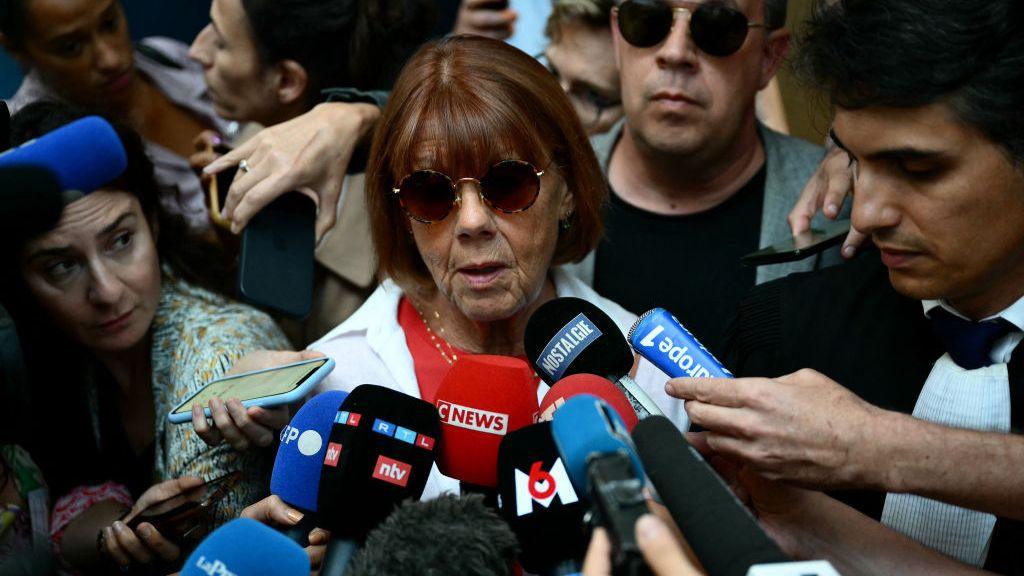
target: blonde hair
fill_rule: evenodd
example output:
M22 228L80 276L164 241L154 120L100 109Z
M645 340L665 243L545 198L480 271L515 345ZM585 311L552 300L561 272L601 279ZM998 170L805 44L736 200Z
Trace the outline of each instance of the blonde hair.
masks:
M594 28L610 28L610 13L615 2L611 0L553 0L551 13L546 24L545 33L552 43L558 43L561 38L562 27L566 22L578 21Z

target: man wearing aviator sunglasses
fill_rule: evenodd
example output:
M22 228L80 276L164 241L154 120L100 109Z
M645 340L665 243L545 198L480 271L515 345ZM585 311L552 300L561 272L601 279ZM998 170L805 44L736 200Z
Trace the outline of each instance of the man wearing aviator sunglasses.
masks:
M671 310L713 353L721 350L727 323L743 294L757 283L838 260L838 254L756 269L741 266L741 255L791 237L785 217L821 160L823 151L817 146L774 132L758 122L755 113L755 95L771 81L789 47L790 35L784 28L787 0L627 0L616 5L610 18L625 121L592 141L612 187L611 205L606 217L606 239L576 271L594 287L636 313L658 306Z

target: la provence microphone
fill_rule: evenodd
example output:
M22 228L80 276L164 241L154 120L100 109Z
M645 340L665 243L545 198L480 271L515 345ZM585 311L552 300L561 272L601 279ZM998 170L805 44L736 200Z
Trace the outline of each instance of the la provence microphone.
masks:
M116 132L108 122L96 116L89 116L72 122L0 155L0 167L29 165L49 169L56 177L62 190L73 194L64 202L72 201L77 195L90 193L107 184L122 174L127 166L126 152Z
M552 300L539 307L530 318L527 324L524 341L526 353L542 379L550 385L567 376L580 373L587 373L605 376L623 391L641 420L650 415L662 415L661 411L654 402L628 375L633 365L634 357L620 329L610 317L594 305L582 299L565 297Z
M304 513L303 519L296 525L282 530L285 534L303 548L308 545L308 534L313 527L318 526L319 496L321 489L321 469L328 454L328 440L342 404L349 394L343 391L328 391L317 395L307 401L297 412L289 424L280 432L280 442L271 477L271 493L278 496L286 503Z
M535 422L538 409L536 388L533 383L533 371L523 360L502 356L478 355L460 355L459 360L453 365L440 384L436 396L436 404L441 423L441 447L438 457L438 467L443 474L474 486L494 489L497 485L496 467L499 445L507 433Z
M181 576L304 576L309 574L310 568L309 557L301 547L284 536L252 519L239 518L225 524L206 537L186 560L180 572Z
M583 519L587 509L577 494L552 437L550 422L540 422L509 433L501 442L498 455L498 487L500 512L514 532L521 546L520 562L526 571L542 575L578 573L588 541Z
M827 562L791 562L767 535L745 507L670 421L662 416L643 420L632 433L636 448L651 481L681 532L709 574L732 576L771 574L778 576L827 576L836 573Z
M579 395L568 400L555 414L552 423L552 434L573 486L589 499L597 523L607 529L611 540L614 574L649 574L640 551L635 532L636 521L649 510L642 492L644 484L644 472L623 422L610 406L595 396Z
M654 308L641 316L630 329L628 339L634 349L672 378L683 377L699 378L703 377L732 378L733 376L672 314L661 308Z
M47 169L34 166L10 166L0 168L0 239L6 241L31 238L52 228L59 220L63 207L60 184L53 173Z
M627 430L631 431L639 421L635 411L622 391L606 379L592 374L573 374L558 381L548 392L540 403L541 420L550 420L554 412L570 398L582 394L590 394L603 400L615 409L626 425Z
M436 443L440 433L437 410L432 404L385 387L364 384L352 390L341 406L330 434L321 472L318 514L323 528L331 531L332 539L327 548L321 574L327 576L343 574L356 548L373 528L382 522L402 500L420 499L434 463Z

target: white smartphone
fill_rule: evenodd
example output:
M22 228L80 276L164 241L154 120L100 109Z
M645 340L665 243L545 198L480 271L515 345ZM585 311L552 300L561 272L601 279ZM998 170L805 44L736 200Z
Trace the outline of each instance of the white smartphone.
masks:
M167 414L169 421L178 424L191 421L191 406L197 402L204 407L205 415L210 418L209 402L212 398L219 397L225 400L229 398L238 398L245 407L256 406L269 407L296 402L306 395L310 390L333 370L335 364L332 359L325 357L230 376L214 380L184 400Z

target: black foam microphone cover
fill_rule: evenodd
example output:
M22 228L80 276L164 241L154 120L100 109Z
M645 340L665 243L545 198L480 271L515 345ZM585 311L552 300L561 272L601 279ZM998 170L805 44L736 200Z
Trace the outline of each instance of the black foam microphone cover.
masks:
M52 228L58 221L63 210L62 191L57 176L43 167L27 166L0 167L0 237L6 241L30 238Z
M628 374L633 364L634 356L622 332L609 316L592 303L582 299L571 297L552 299L538 308L529 319L525 332L524 343L527 356L541 378L550 385L567 376L582 373L618 378Z
M637 452L650 479L683 535L709 574L728 576L744 576L752 565L764 563L785 562L789 560L722 480L687 441L680 431L665 417L653 416L640 422L633 430L632 436Z
M538 574L548 574L570 563L578 570L589 540L583 523L587 508L579 498L573 487L552 436L550 422L541 422L511 432L502 440L498 454L498 487L501 513L516 535L521 547L520 562L525 570Z
M417 499L421 496L434 463L436 439L440 436L440 425L437 410L432 404L391 389L374 385L361 385L352 390L341 405L328 441L327 455L321 470L318 510L322 528L332 530L332 537L362 541L369 532L389 515L398 503L408 498Z

